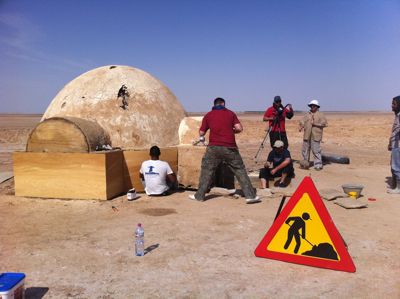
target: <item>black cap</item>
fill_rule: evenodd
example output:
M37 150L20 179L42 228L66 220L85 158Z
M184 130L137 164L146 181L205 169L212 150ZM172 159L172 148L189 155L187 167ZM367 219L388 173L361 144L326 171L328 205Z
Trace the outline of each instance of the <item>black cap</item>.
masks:
M281 97L279 96L275 96L274 99L274 103L276 103L281 102Z
M225 100L223 98L219 97L217 97L214 101L214 106L218 105L225 104Z

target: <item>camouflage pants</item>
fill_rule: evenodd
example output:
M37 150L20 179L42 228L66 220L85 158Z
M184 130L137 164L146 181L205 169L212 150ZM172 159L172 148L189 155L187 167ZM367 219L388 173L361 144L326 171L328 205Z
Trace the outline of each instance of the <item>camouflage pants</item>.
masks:
M201 172L198 191L194 194L196 199L203 200L215 174L217 167L224 161L226 164L236 177L241 187L246 198L255 198L256 194L248 176L241 156L237 148L230 148L222 146L208 146L202 160Z

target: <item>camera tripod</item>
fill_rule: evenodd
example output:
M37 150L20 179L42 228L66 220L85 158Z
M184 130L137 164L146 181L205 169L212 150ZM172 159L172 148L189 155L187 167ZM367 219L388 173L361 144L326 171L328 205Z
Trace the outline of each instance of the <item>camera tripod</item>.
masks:
M280 122L280 118L282 115L282 113L277 113L277 114L273 120L267 131L266 135L265 135L263 140L254 158L256 161L257 164L257 159L259 155L264 148L264 144L266 140L273 128L277 125L278 128L279 140L281 140L281 131Z
M257 164L257 160L258 156L264 147L264 145L265 141L272 130L272 128L274 128L277 124L278 131L278 135L279 135L278 139L281 140L282 140L280 123L280 118L283 117L283 120L286 116L285 117L284 112L287 106L292 105L290 104L284 105L286 106L281 105L277 108L275 108L277 112L277 113L270 126L269 127L267 132L256 154L254 158ZM290 118L292 117L287 117Z

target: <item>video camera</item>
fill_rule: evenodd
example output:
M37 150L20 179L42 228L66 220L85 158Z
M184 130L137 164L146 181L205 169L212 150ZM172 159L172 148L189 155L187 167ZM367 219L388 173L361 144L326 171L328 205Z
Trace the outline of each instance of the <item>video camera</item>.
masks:
M276 108L277 112L277 113L279 116L282 115L287 106L291 105L289 104L288 104L284 106L282 105L278 106L278 108Z

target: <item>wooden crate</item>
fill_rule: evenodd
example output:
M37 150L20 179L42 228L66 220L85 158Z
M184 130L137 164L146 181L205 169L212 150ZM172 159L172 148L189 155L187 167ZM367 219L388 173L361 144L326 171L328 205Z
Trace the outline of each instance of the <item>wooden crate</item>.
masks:
M124 181L123 170L123 155L122 151L110 151L106 152L82 153L45 153L23 152L14 152L13 156L15 187L15 195L20 196L52 198L96 199L106 200L114 197L127 191Z
M139 173L140 168L143 161L150 159L149 150L126 150L123 152L124 160L124 178L125 184L128 189L134 188L139 192L145 191L141 183ZM168 148L160 148L161 153L160 160L168 162L174 172L177 173L178 169L178 149L175 147Z

